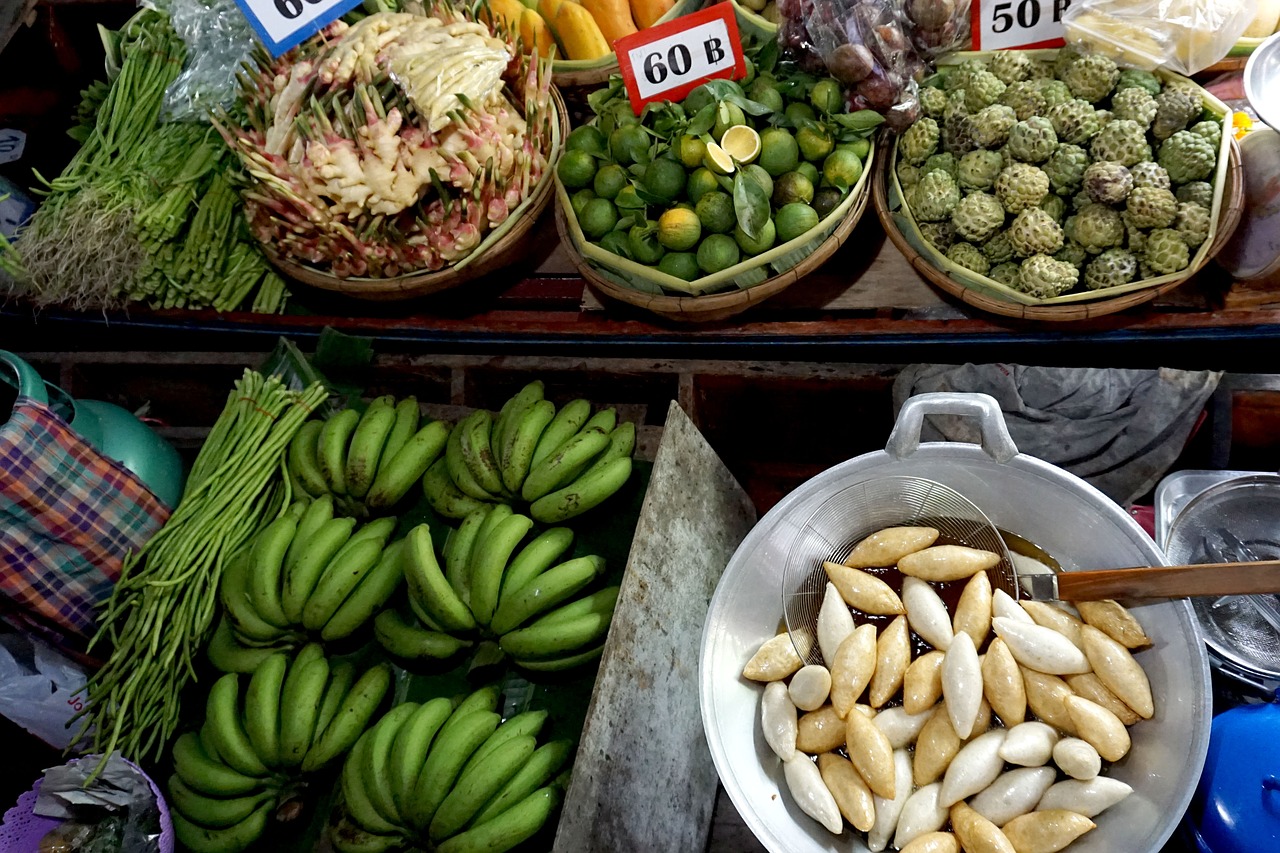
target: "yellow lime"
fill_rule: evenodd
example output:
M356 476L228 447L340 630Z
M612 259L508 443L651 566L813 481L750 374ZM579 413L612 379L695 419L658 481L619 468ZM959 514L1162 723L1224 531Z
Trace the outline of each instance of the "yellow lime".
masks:
M689 199L696 204L699 199L708 192L719 190L719 184L714 173L705 167L699 167L689 176L686 186L686 193Z
M778 178L774 183L774 190L772 194L772 204L776 207L781 207L796 202L807 204L813 201L814 189L812 182L797 170L786 173Z
M666 210L658 220L657 238L663 247L676 251L685 251L697 244L701 236L701 224L696 212L679 207Z
M785 205L776 212L775 219L777 238L780 242L787 242L805 233L817 225L819 221L818 213L807 204L797 202Z
M751 179L762 188L766 197L772 196L774 184L774 181L767 171L758 164L752 164L743 168L743 174L747 177Z
M770 128L761 134L761 150L757 162L773 177L795 170L799 161L799 150L797 141L790 131L784 128Z
M733 234L735 240L744 254L749 255L758 255L772 247L776 238L776 226L771 218L765 224L756 238L751 238L741 227L735 226Z
M706 150L706 145L700 137L689 134L684 134L680 138L676 146L681 163L688 169L695 169L701 166Z
M596 197L595 192L589 188L584 188L574 193L570 199L572 208L576 216L581 217L582 211L585 206L588 202Z
M815 185L820 181L821 174L817 166L813 163L806 161L801 161L794 170L807 177L811 184Z
M723 270L739 262L740 250L733 237L726 234L712 234L705 238L698 247L697 254L698 267L707 274L712 274Z
M812 88L809 100L812 105L819 113L830 114L842 111L844 104L843 92L839 83L833 79L827 78L818 81Z
M843 194L832 186L818 190L815 194L812 205L820 218L824 219L839 206L843 198Z
M731 127L745 125L745 117L741 109L735 104L726 101L722 101L717 105L715 122L712 134L717 141L721 141L726 131Z
M598 197L607 199L614 200L629 181L629 175L624 168L616 164L606 164L597 171L593 183L594 191Z
M704 231L710 233L728 233L732 230L736 222L736 218L733 200L728 194L720 191L707 192L697 203L695 209Z
M567 138L565 145L565 151L585 151L592 154L607 155L607 140L599 128L593 125L583 125L573 130Z
M611 201L601 198L596 198L587 202L579 219L581 228L588 237L598 240L613 229L617 222L617 210Z
M724 134L720 143L721 147L739 164L745 164L753 162L760 153L761 141L759 134L751 127L744 125L740 125L729 128Z
M591 184L596 172L596 159L584 150L566 151L562 156L557 168L557 174L566 188L577 189L585 187Z
M823 176L829 184L839 189L847 189L856 184L863 172L862 160L851 150L835 150L824 160L822 170Z
M657 223L649 219L645 224L632 226L627 235L631 258L637 262L649 265L654 265L658 263L665 253L665 249L657 240Z
M719 144L712 142L707 145L707 150L703 162L705 167L714 173L724 175L731 174L735 168L733 159Z
M820 162L831 153L834 148L834 140L830 134L820 128L810 127L803 127L796 133L796 140L803 158L812 162Z
M695 254L690 252L667 252L658 263L658 269L663 272L686 281L692 281L698 278L701 274Z
M621 231L611 231L598 241L598 245L606 250L623 257L630 258L630 249L627 234Z
M616 127L610 136L610 150L614 161L624 166L634 163L643 157L649 146L649 138L645 130L638 123Z
M816 115L812 107L806 103L798 101L788 104L785 110L785 116L790 121L793 126L798 126L804 121L811 121L816 119Z
M672 202L684 192L687 174L685 168L677 161L664 157L653 161L646 167L640 185L649 193L665 202Z

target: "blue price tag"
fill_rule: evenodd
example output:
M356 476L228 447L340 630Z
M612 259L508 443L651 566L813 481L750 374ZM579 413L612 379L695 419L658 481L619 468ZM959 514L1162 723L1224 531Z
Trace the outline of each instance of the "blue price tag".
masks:
M235 0L257 34L272 56L278 56L310 37L358 5L361 0Z

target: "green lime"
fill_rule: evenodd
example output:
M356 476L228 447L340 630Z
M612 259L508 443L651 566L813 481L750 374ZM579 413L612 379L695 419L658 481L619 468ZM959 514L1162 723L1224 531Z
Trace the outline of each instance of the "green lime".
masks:
M613 111L614 125L619 126L636 125L640 124L640 118L634 114L634 112L627 101L619 101Z
M710 104L714 103L716 99L709 89L704 85L695 88L683 101L683 108L686 114L692 116Z
M629 242L627 234L621 231L611 231L597 242L601 247L614 254L627 258L631 258Z
M596 198L595 192L589 188L584 188L574 193L570 199L575 216L581 217L583 209L590 200Z
M865 138L837 144L837 150L848 150L853 152L860 160L864 160L870 151L871 145L870 140Z
M657 223L649 219L645 224L632 226L627 235L631 258L637 262L649 265L654 265L658 263L665 253L664 247L658 242L656 234L657 228Z
M672 202L684 192L687 174L682 164L665 156L651 162L645 169L640 185L650 194L666 202Z
M737 105L727 101L722 101L717 105L715 122L712 133L717 142L722 138L726 130L734 126L746 125L746 120L743 111Z
M599 128L593 125L583 125L573 130L567 138L565 145L565 151L585 151L589 153L603 155L607 154L607 140Z
M778 241L785 243L805 233L817 225L819 221L818 213L809 204L797 203L786 204L776 212L775 221Z
M644 208L646 204L639 196L634 186L629 183L627 183L613 200L616 207L620 210L635 210Z
M711 274L721 271L738 263L740 256L739 248L733 237L726 234L712 234L705 238L697 248L697 262L700 269L707 274Z
M750 57L744 56L745 74L740 82L743 87L750 86L756 78L756 69L754 63Z
M771 128L761 133L761 151L756 161L772 176L777 176L795 169L799 161L799 148L796 139L789 130L782 128Z
M839 189L847 189L856 184L863 172L862 160L852 151L846 149L833 151L823 162L822 172L824 177L829 184Z
M659 242L668 249L676 251L685 251L696 245L701 236L701 224L696 212L682 208L676 207L664 212L658 221L657 237Z
M658 269L663 272L686 281L692 281L701 276L696 254L689 252L667 252L658 263Z
M696 169L701 166L706 152L706 145L700 137L689 134L684 134L679 139L675 147L680 161L688 169Z
M801 161L794 170L808 178L811 183L816 185L820 181L821 174L817 166L813 163L806 161Z
M812 206L822 220L839 206L843 198L843 194L832 186L818 190L815 194Z
M585 234L592 239L600 239L615 227L618 217L617 210L611 201L601 198L596 198L587 202L579 219L580 225Z
M577 189L585 187L591 184L596 172L596 160L591 154L580 150L564 152L557 167L557 175L565 186L570 189Z
M807 103L795 101L785 107L785 116L793 126L798 126L804 121L812 121L816 119L816 115L812 107Z
M646 155L649 147L649 137L643 128L637 124L617 126L610 136L610 150L614 161L624 166L637 162Z
M842 89L839 83L833 79L827 78L815 83L810 93L809 102L819 113L830 114L841 112L844 106L844 98Z
M704 194L697 203L695 209L702 226L704 232L711 233L727 233L733 230L736 218L733 200L728 194L720 191L715 191Z
M598 197L611 200L615 199L624 187L628 185L630 176L622 166L610 163L600 167L595 176L593 184L594 191Z
M745 255L757 255L772 247L776 238L776 226L771 218L765 224L756 238L751 238L741 227L735 226L733 234L735 240Z
M812 182L798 171L792 171L778 177L774 184L774 189L771 200L773 205L779 208L789 204L797 202L805 204L812 202L814 194L814 187Z
M696 204L699 199L708 192L718 190L719 184L714 173L705 167L699 167L689 175L686 186L686 193L689 199Z
M803 127L796 133L796 140L803 158L812 162L820 162L831 153L834 148L834 141L831 135L824 130L812 127Z
M748 95L750 99L767 107L771 113L781 113L784 109L784 100L780 92L775 88L776 84L769 78L760 77L751 88Z
M774 184L773 180L769 173L762 167L757 164L751 164L743 169L744 175L757 183L763 190L766 197L772 196Z

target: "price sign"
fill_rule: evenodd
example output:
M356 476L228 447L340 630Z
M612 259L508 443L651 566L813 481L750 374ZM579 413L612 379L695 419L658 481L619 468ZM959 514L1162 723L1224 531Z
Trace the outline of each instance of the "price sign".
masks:
M21 158L25 150L26 134L18 129L0 129L0 164L16 161Z
M272 56L278 56L310 37L358 5L361 0L235 0L257 34Z
M633 110L638 116L647 103L664 100L679 101L698 86L711 79L737 79L745 76L746 68L741 42L732 4L723 3L616 40L614 46Z
M971 5L971 26L974 50L1023 49L1063 47L1065 29L1062 17L1072 0L975 0Z

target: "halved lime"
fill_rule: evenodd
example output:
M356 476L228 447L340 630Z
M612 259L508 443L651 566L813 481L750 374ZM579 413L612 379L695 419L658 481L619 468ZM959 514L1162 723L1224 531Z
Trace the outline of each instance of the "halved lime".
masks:
M731 174L735 168L733 159L718 143L712 142L707 145L707 150L703 162L704 166L714 173L724 175ZM564 160L562 156L562 165Z
M724 134L719 146L739 164L747 164L753 162L760 153L761 141L759 134L751 127L744 125L729 127Z
M745 125L745 116L742 110L737 105L727 101L722 101L717 105L715 122L712 133L716 140L720 141L728 129L732 127Z

